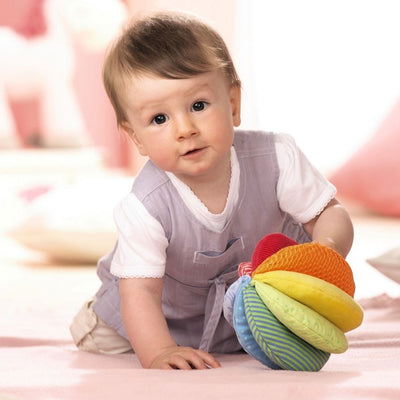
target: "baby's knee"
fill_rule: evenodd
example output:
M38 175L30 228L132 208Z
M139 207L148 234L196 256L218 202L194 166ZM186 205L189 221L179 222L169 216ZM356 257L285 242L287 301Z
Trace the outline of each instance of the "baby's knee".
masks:
M70 328L71 335L78 349L84 351L100 354L119 354L132 350L132 348L129 341L120 335L97 316L93 309L93 304L96 300L94 299L85 303L74 318Z

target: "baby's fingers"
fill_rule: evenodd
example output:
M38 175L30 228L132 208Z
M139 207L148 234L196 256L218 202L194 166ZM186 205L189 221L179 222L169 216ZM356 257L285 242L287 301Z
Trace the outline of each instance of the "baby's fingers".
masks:
M206 352L188 347L183 347L175 346L167 349L154 360L150 368L159 369L179 369L183 370L216 368L221 367L219 363L213 356Z
M174 369L186 370L197 369L205 369L209 368L208 366L201 356L194 350L190 349L190 350L185 351L180 354L176 354L171 357L169 361L169 366Z
M171 360L170 365L174 368L185 370L194 369L200 369L216 368L220 367L219 362L212 356L208 353L204 351L190 348L184 348L182 353L174 355Z
M220 363L210 354L202 350L197 350L198 355L200 356L202 360L206 365L207 367L212 368L217 368L221 367Z

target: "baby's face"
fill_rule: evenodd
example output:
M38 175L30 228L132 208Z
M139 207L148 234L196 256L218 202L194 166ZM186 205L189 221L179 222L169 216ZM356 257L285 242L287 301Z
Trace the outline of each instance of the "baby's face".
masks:
M164 170L172 172L185 182L189 184L191 180L200 178L216 179L222 170L226 171L226 166L230 159L230 151L233 141L233 127L240 125L240 89L236 87L230 88L221 71L212 71L184 79L166 79L150 75L134 76L125 87L124 104L128 121L123 126L133 139L142 155L147 155L157 165Z

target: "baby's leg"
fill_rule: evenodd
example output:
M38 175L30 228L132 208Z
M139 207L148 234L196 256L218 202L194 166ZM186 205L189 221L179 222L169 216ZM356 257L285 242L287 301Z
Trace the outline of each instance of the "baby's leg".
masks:
M71 333L74 341L79 350L103 354L119 354L133 350L128 340L121 336L112 328L99 318L93 310L92 306L95 299L85 303L74 319L70 327Z

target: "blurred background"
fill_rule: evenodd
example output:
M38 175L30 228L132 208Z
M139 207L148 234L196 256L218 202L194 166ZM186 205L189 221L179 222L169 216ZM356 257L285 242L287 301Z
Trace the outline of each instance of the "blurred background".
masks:
M0 182L1 186L0 217L3 226L14 229L14 236L25 244L34 239L45 241L37 234L46 224L54 238L54 227L70 232L96 226L98 231L112 231L112 206L130 189L131 181L143 162L127 138L117 131L113 112L103 89L101 78L102 61L107 45L129 18L152 9L171 9L193 12L207 19L223 36L231 51L243 84L243 109L242 128L260 129L291 134L311 161L326 174L333 172L376 135L389 114L394 115L396 128L400 126L400 54L399 50L400 28L398 21L400 3L396 0L302 0L218 0L32 0L2 0L0 4ZM398 140L390 148L397 153L400 148ZM399 129L390 136L400 138Z
M296 138L300 146L317 167L327 170L332 170L349 157L364 142L369 139L392 108L400 95L400 52L396 50L400 37L400 26L397 19L400 14L400 3L395 0L345 0L329 1L306 0L299 2L287 0L278 1L260 0L239 1L235 2L235 55L244 84L244 124L274 131L288 132Z
M300 2L292 0L273 1L267 0L205 0L201 2L186 0L14 0L5 0L0 4L0 73L0 114L0 144L2 148L65 147L91 146L97 149L107 166L137 169L137 157L127 140L116 132L114 117L104 93L101 81L101 65L105 47L129 16L151 9L179 9L196 13L208 19L221 33L229 45L243 83L243 127L290 133L317 167L331 170L352 154L374 131L400 95L400 54L398 47L400 28L398 21L400 6L398 0L345 0L329 1L307 0ZM11 36L9 30L33 44L46 37L48 50L41 50L40 61L44 72L38 71L34 54L15 51L20 45L17 37ZM55 87L44 101L45 89L37 87L30 91L23 88L43 84L37 80L45 79ZM62 103L63 118L57 115L57 102ZM64 94L66 85L73 99ZM37 72L36 82L32 74L33 70ZM63 78L68 82L60 83Z

